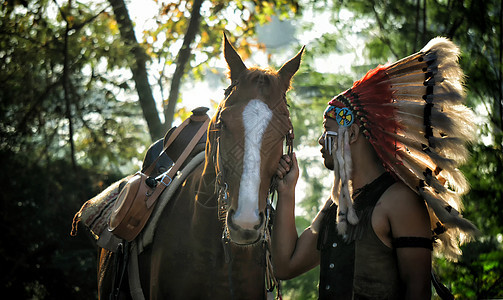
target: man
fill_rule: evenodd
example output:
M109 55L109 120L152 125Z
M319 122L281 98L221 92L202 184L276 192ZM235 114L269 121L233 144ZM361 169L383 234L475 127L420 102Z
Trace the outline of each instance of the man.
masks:
M442 38L435 38L419 52L390 65L378 67L370 71L350 89L332 99L324 113L324 132L319 140L325 166L334 172L335 178L330 198L308 228L298 238L294 218L295 197L294 191L299 172L296 157L284 156L278 168L278 201L272 239L272 254L275 274L278 279L290 279L320 264L320 278L319 291L320 299L429 299L431 295L430 279L432 242L447 255L459 254L457 243L450 242L462 231L472 233L476 231L474 226L459 215L460 195L467 190L464 178L456 166L464 160L464 142L472 138L471 112L462 103L464 96L462 85L463 74L457 62L459 50L452 42Z

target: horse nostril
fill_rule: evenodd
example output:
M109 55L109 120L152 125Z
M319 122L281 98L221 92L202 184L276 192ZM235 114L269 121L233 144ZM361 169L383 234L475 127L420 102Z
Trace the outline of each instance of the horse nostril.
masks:
M237 229L237 227L235 223L234 224L234 220L235 210L233 209L229 209L227 219L227 226L232 229L235 230Z
M256 225L254 227L255 230L259 230L261 228L264 223L265 217L264 218L264 214L265 213L261 212L259 214L259 223Z
M264 213L256 211L252 213L248 212L243 213L238 210L229 209L227 217L227 224L229 229L238 230L250 230L255 231L263 226L264 220Z

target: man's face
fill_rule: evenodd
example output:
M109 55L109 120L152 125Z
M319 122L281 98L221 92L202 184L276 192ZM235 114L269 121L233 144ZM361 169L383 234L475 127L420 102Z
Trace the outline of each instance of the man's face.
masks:
M322 147L320 151L324 160L324 164L327 169L334 170L334 164L339 162L334 162L333 157L329 152L329 149L326 148L330 145L326 142L330 136L333 140L338 141L335 139L339 138L333 133L336 133L338 129L338 125L336 121L330 118L324 118L323 127L324 127L324 131L320 138L319 138L318 142ZM336 150L337 141L331 150L333 154Z

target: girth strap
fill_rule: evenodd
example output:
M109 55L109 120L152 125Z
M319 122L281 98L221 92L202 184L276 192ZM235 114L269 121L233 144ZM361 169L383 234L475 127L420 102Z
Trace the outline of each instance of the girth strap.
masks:
M141 289L141 284L139 276L138 253L138 247L136 241L132 241L130 248L131 250L129 263L128 276L131 296L133 300L143 300L145 299L142 288Z

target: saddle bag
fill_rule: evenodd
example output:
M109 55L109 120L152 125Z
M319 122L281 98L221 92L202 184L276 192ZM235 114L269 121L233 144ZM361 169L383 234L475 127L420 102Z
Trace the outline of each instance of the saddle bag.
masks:
M119 194L111 213L109 225L109 231L119 237L128 241L134 240L144 227L153 211L157 200L161 194L170 184L177 172L184 163L189 155L194 149L196 145L206 132L210 120L206 113L207 108L194 110L192 115L188 118L168 136L164 139L164 147L159 155L149 166L144 172L140 171L136 173L129 179L124 187ZM168 171L156 176L156 165L159 160L172 144L183 129L189 125L193 125L199 123L199 128L188 144L178 157L175 163Z

